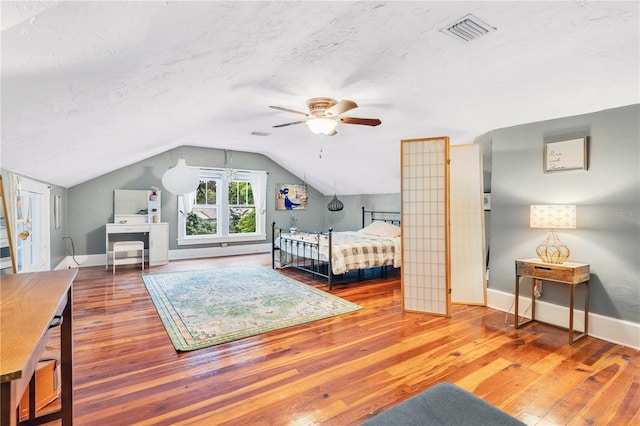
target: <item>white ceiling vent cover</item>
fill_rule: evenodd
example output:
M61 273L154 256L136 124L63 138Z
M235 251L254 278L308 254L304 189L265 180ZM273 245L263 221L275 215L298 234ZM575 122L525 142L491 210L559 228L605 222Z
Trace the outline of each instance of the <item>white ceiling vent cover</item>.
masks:
M495 31L497 28L491 26L470 14L441 29L440 31L458 40L469 42L474 40L492 31Z

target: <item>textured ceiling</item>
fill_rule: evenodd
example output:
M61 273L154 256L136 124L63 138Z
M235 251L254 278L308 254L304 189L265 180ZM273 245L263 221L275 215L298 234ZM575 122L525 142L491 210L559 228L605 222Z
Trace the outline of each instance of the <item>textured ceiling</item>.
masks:
M399 189L399 143L400 139L449 135L454 143L468 143L489 130L523 123L591 112L640 102L639 2L181 2L18 2L1 1L1 167L66 188L181 145L191 145L263 153L326 194L398 193ZM298 120L303 116L269 109L271 104L305 111L307 98L322 96L355 100L360 106L344 115L382 119L382 125L375 127L340 124L334 137L313 135L304 124L272 129L272 125ZM470 13L498 29L468 44L444 34L440 29ZM268 132L269 136L254 136L251 132Z

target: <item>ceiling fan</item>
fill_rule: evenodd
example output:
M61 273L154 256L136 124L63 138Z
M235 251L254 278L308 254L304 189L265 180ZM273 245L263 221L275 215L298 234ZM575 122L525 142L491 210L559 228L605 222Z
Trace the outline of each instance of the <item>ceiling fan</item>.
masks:
M272 126L275 128L288 126L297 124L306 123L312 132L322 135L331 136L336 134L336 127L339 121L346 124L353 124L373 126L378 126L382 122L378 119L349 117L339 117L342 114L359 106L354 102L349 100L335 101L335 99L323 97L318 97L307 100L307 105L309 109L309 113L277 106L268 106L273 109L304 115L307 119L276 125Z

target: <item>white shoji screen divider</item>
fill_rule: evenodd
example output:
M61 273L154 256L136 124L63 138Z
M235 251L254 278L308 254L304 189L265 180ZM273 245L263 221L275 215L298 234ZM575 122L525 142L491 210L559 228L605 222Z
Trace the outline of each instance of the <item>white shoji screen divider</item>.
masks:
M408 311L421 312L450 316L451 309L450 286L449 231L449 137L444 137L433 138L401 140L401 165L402 247L402 280L403 308Z
M480 305L487 305L486 287L485 262L484 213L483 197L484 193L481 144L467 144L465 145L451 145L450 150L450 214L451 293L452 303L460 303Z

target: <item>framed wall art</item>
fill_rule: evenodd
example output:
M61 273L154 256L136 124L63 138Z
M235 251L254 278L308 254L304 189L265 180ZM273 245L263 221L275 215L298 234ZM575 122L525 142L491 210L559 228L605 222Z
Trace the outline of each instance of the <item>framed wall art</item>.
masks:
M586 138L581 138L555 142L549 142L544 145L544 172L549 173L574 170L587 170L587 146Z
M307 189L306 185L300 184L276 184L276 210L301 210L306 209L307 199Z

